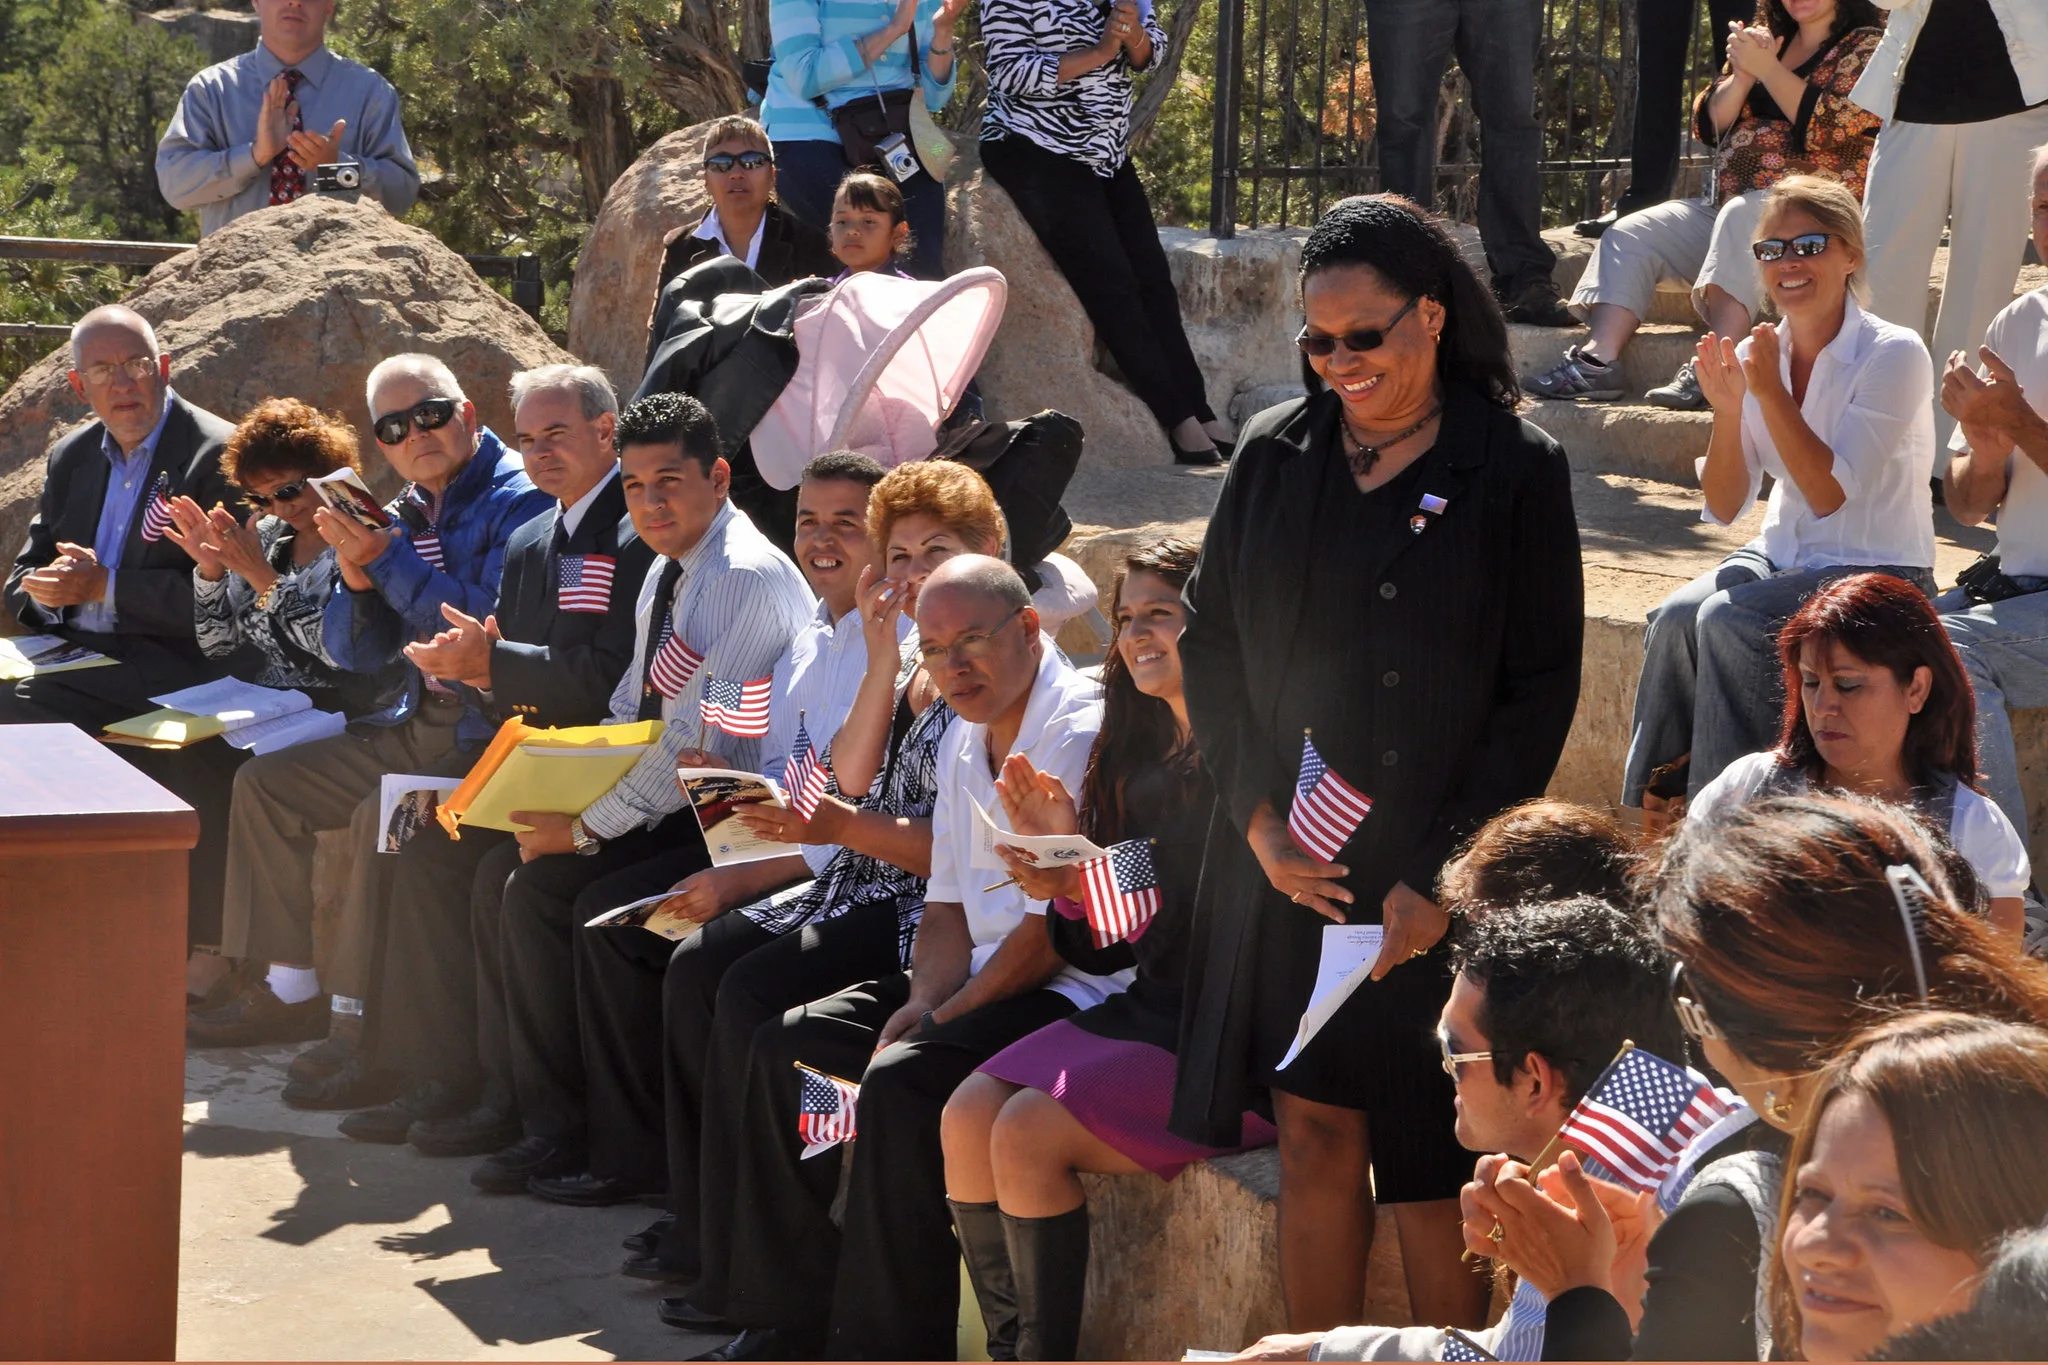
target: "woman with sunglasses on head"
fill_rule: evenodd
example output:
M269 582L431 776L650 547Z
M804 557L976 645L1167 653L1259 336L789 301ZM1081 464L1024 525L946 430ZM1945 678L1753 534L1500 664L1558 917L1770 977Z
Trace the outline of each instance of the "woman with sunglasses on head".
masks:
M1696 794L1734 759L1768 746L1782 703L1772 636L1808 596L1832 580L1870 568L1893 575L1932 595L1932 361L1917 334L1865 313L1857 301L1865 292L1861 209L1854 195L1836 181L1799 174L1770 189L1752 252L1782 322L1757 327L1741 341L1709 332L1697 347L1697 373L1715 411L1709 448L1699 467L1706 521L1728 526L1748 511L1767 472L1774 480L1759 536L1668 598L1650 614L1621 804L1645 809L1652 824L1670 817L1676 797Z
M1244 1110L1270 1090L1282 1157L1281 1270L1292 1332L1360 1321L1376 1200L1393 1206L1416 1320L1476 1326L1488 1287L1459 1261L1457 1193L1472 1168L1454 1134L1453 1091L1430 1034L1452 985L1437 878L1456 847L1499 810L1542 793L1556 764L1577 702L1584 612L1578 537L1564 452L1513 413L1517 395L1500 309L1434 217L1395 195L1343 200L1316 225L1302 251L1303 349L1315 394L1256 416L1228 473L1187 593L1189 622L1181 643L1192 732L1221 799L1208 836L1195 921L1172 1131L1210 1147L1237 1144ZM1316 979L1326 924L1383 925L1372 977L1283 1068ZM1312 827L1312 810L1351 813Z
M322 648L322 614L338 579L334 555L314 526L313 513L322 503L308 481L347 468L360 472L356 433L347 425L294 398L272 398L257 404L233 431L222 454L222 472L253 510L244 521L225 508L203 509L189 496L172 500L166 536L194 559L195 637L207 657L235 659L234 674L260 686L302 691L316 708L353 717L371 711L402 678L402 668L371 676L346 672L329 663ZM132 751L131 759L200 812L201 836L191 861L188 934L195 946L187 993L204 997L228 977L225 962L214 953L220 937L227 817L235 772L251 754L224 743L203 742L178 751Z
M1778 1135L1725 1168L1697 1160L1712 1131L1680 1155L1666 1186L1684 1189L1648 1245L1647 1273L1625 1285L1615 1273L1613 1244L1574 1173L1575 1159L1536 1189L1520 1166L1492 1160L1469 1191L1468 1245L1509 1265L1550 1298L1543 1359L1771 1359L1772 1341L1759 1272L1776 1240L1784 1139L1810 1116L1821 1070L1859 1031L1899 1009L1932 1005L2025 1024L2048 1021L2048 968L2018 955L1983 922L1970 867L1905 811L1857 797L1775 797L1737 808L1715 823L1689 822L1674 835L1647 890L1660 935L1678 964L1673 983L1680 1018L1711 1064Z
M707 260L729 255L745 263L770 288L813 276L830 277L838 271L825 231L793 214L777 198L778 169L768 133L754 119L733 114L714 121L706 135L701 177L712 203L695 225L674 229L665 240L656 294L674 277Z
M1778 635L1786 698L1778 746L1737 760L1703 788L1686 809L1687 821L1711 820L1738 806L1767 795L1796 795L1815 788L1845 791L1910 807L1944 833L1968 861L1989 898L1992 924L2017 945L2024 929L2022 898L2032 878L2024 842L1994 802L1974 786L1977 769L1973 696L1961 661L1927 598L1907 582L1881 574L1859 574L1827 585L1806 602Z

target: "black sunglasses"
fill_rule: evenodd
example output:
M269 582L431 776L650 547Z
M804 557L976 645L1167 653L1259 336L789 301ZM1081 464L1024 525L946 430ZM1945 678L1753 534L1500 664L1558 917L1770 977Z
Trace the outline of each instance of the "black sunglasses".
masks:
M721 174L731 172L736 166L747 171L756 171L772 164L772 157L767 153L756 150L749 150L738 154L722 152L709 155L703 160L703 168L708 171Z
M405 440L410 430L415 426L421 431L432 431L445 426L454 416L458 405L455 399L436 398L423 401L409 409L383 415L374 419L373 432L380 445L396 446Z
M1385 342L1386 338L1415 307L1419 300L1419 295L1410 299L1383 328L1354 331L1338 336L1311 334L1305 326L1295 339L1302 352L1310 357L1321 358L1331 355L1340 344L1355 355L1378 349Z
M1752 250L1756 260L1767 263L1779 261L1786 255L1788 249L1794 257L1809 258L1823 254L1827 249L1831 234L1822 232L1797 235L1789 239L1777 238L1759 239L1753 243Z
M267 510L275 503L294 501L304 494L307 485L304 479L286 483L277 487L270 495L265 495L243 490L243 499L255 510Z

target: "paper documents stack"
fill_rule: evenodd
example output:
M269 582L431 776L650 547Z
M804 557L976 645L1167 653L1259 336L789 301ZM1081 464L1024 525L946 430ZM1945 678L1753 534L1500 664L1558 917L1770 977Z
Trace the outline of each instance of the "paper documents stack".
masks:
M463 782L440 805L435 817L453 839L464 824L510 832L523 828L509 819L512 812L579 814L629 772L663 729L660 721L536 730L515 716L505 722Z
M1317 973L1309 1004L1300 1020L1294 1040L1276 1069L1284 1069L1300 1054L1358 988L1369 980L1370 969L1378 958L1384 939L1383 925L1351 925L1325 924Z
M230 745L260 755L343 732L347 718L340 713L314 710L310 698L300 691L266 688L230 677L149 698L162 709L105 726L107 741L153 748L182 748L218 734Z
M112 665L120 661L52 635L32 635L0 639L0 681L15 681L41 675Z

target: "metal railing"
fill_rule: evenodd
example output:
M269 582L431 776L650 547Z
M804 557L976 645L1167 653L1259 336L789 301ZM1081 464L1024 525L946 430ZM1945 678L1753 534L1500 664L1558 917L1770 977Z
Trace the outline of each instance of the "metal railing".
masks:
M1366 46L1366 0L1219 0L1212 160L1211 231L1226 238L1239 226L1290 226L1310 223L1335 200L1380 187L1373 135L1376 117ZM1635 0L1544 0L1536 70L1536 109L1544 131L1544 218L1555 223L1598 213L1619 194L1628 164L1635 85ZM1440 100L1437 208L1469 221L1475 208L1479 131L1464 76L1453 63ZM1695 92L1718 68L1718 48L1703 5L1694 0L1685 89ZM1683 164L1697 166L1708 151L1693 141L1687 127Z

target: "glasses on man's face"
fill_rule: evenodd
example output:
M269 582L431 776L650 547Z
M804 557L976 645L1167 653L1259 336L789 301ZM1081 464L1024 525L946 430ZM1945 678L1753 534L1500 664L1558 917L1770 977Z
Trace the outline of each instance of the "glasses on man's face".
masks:
M1456 1082L1459 1078L1459 1069L1462 1065L1490 1060L1494 1054L1490 1051L1466 1052L1452 1052L1450 1037L1446 1030L1439 1026L1436 1035L1442 1060L1441 1064L1444 1072Z
M1306 325L1296 338L1297 345L1304 354L1316 358L1329 357L1340 344L1352 354L1361 354L1375 350L1383 345L1388 336L1415 307L1421 296L1411 298L1384 327L1350 332L1337 336L1309 332Z
M1674 963L1671 975L1671 988L1675 1013L1684 1031L1695 1040L1724 1040L1724 1035L1713 1022L1702 1006L1685 994L1684 967L1682 963Z
M1772 263L1783 259L1788 251L1795 257L1804 258L1819 256L1827 250L1831 233L1808 233L1789 238L1766 238L1755 241L1752 246L1753 255L1758 262Z
M961 636L948 646L921 646L918 652L921 663L929 670L935 669L956 658L964 662L978 661L987 657L991 652L996 638L1025 608L1017 607L1005 616L1002 621L985 631Z
M376 440L383 446L396 446L402 443L415 425L421 432L436 430L446 425L453 417L457 408L456 400L436 398L422 401L411 408L382 415L374 419L373 430Z
M707 171L719 174L730 173L735 167L748 171L758 171L772 164L772 159L769 154L756 150L749 150L737 154L722 152L709 155L703 160L703 168Z
M137 356L121 362L101 362L82 368L79 373L86 383L94 387L104 387L113 382L116 375L124 372L137 384L145 383L158 374L161 365L155 357Z
M253 508L260 511L267 511L275 504L295 501L305 493L307 484L303 479L282 484L267 495L243 490L243 499Z

